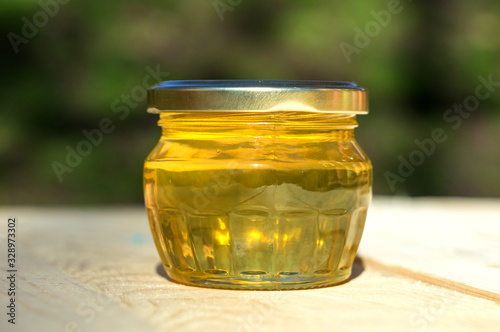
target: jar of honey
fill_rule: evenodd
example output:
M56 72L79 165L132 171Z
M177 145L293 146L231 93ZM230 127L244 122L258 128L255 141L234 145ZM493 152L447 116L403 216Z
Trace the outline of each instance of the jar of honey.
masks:
M146 207L153 236L166 272L171 279L184 284L220 288L243 289L300 289L336 284L348 278L359 245L372 192L372 167L370 161L355 139L356 115L368 113L367 91L353 83L320 81L201 80L197 81L168 81L148 90L148 112L159 114L162 134L157 144L147 158L144 168L144 186Z

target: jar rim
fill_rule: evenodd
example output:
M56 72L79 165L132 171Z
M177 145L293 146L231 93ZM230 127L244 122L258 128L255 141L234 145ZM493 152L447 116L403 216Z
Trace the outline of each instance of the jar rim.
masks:
M352 82L308 80L174 80L163 82L148 90L148 113L175 112L183 111L188 112L261 112L294 111L335 113L368 114L368 92Z

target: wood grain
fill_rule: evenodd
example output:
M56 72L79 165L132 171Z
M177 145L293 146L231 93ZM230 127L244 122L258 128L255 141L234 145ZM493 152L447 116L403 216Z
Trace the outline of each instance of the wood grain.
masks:
M380 198L372 205L353 279L339 286L300 291L238 291L206 289L175 284L165 278L149 231L144 208L31 208L21 207L0 209L0 217L4 220L9 216L18 216L19 290L18 324L14 327L6 323L5 314L1 313L0 330L5 331L308 331L316 330L340 331L497 331L500 324L500 312L497 271L499 265L496 241L499 237L500 201L433 199L416 200ZM5 308L7 282L5 278L0 278L0 307ZM5 259L1 258L0 265L5 275ZM0 230L0 240L5 237L6 227Z
M498 294L500 293L500 240L500 201L483 199L400 199L380 198L375 200L370 210L359 252L362 257L382 262L387 265L400 266L411 270Z

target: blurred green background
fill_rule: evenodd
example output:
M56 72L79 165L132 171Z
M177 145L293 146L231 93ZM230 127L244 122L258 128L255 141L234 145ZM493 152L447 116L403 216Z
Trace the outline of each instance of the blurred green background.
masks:
M265 0L133 1L3 0L0 8L2 78L0 92L0 202L4 204L105 203L142 203L142 162L160 136L156 115L147 115L140 88L148 68L158 68L172 79L293 79L354 81L370 91L371 114L358 117L357 139L374 162L374 194L480 196L500 196L499 176L500 86L478 105L477 110L466 114L460 124L443 120L448 109L474 95L482 77L500 81L500 2L492 0L472 1L461 0L415 1L335 1ZM85 137L82 131L98 128L102 118L110 118L114 127L70 173L64 173L60 182L52 167L54 162L65 163L67 145L74 149ZM399 158L407 159L416 148L414 141L430 138L434 128L442 128L448 138L408 176L391 187L386 179L388 172L398 175ZM112 111L117 105L124 106L131 112L126 116ZM135 92L136 100L125 104L121 96Z

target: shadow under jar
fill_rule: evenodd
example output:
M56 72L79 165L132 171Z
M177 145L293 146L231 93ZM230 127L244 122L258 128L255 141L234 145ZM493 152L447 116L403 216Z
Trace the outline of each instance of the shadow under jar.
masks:
M353 83L313 81L234 81L167 81L151 89L148 96L148 112L160 114L161 138L145 162L144 171L145 200L152 233L166 272L172 280L182 283L207 287L241 289L292 289L318 287L342 282L350 276L352 266L361 237L372 192L372 165L355 139L356 115L368 113L367 92Z

